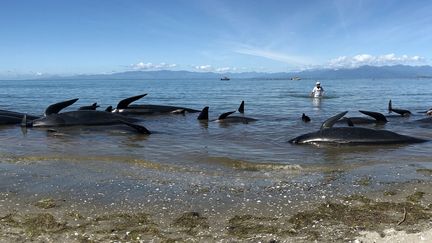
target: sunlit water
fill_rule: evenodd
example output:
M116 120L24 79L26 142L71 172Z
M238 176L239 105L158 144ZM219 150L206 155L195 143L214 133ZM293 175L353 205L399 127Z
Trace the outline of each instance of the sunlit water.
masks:
M49 104L73 98L81 99L67 110L98 102L103 110L108 105L114 105L123 98L144 93L149 94L135 103L174 105L199 109L210 106L210 119L216 119L221 113L237 109L241 101L245 100L245 116L259 119L254 123L225 125L215 122L201 123L196 120L197 114L153 116L145 116L140 124L152 131L151 135L141 135L115 127L102 127L58 128L55 133L43 129L28 129L25 134L18 126L7 126L0 128L0 159L4 162L40 163L46 161L63 161L90 164L98 160L97 168L115 168L114 162L128 167L137 162L153 169L161 167L180 171L230 171L234 168L246 170L255 165L274 167L274 173L284 169L301 168L312 171L328 169L360 168L364 166L384 166L384 170L400 164L423 164L430 161L431 142L409 145L363 146L330 146L294 145L286 142L290 139L307 132L316 131L325 119L342 111L349 111L349 116L361 116L358 110L378 111L387 114L387 102L392 99L394 107L411 110L414 114L409 118L391 118L389 123L378 128L427 139L432 139L431 129L411 122L426 116L417 112L430 108L430 94L427 90L431 80L427 79L406 80L320 80L325 90L325 98L316 100L308 96L316 80L233 80L229 81L209 80L124 80L0 81L0 108L40 115ZM300 120L303 112L312 118L312 123L305 124Z

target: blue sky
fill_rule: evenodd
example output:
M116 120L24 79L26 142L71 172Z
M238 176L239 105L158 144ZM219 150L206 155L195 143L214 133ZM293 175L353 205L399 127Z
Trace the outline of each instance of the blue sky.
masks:
M394 64L431 65L432 44L432 1L342 0L303 1L277 0L258 1L254 0L167 0L152 1L116 0L16 0L0 2L0 78L55 74L64 75L120 72L135 70L158 70L163 69L176 70L229 72L277 72L296 71L311 68L332 68L355 67L361 65L390 65Z

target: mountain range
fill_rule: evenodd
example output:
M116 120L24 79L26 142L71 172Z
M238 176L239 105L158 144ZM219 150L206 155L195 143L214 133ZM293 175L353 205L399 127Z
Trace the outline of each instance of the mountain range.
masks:
M125 79L131 80L136 79L210 79L218 80L222 77L226 76L232 79L289 79L293 77L299 77L302 79L345 79L390 78L432 78L432 66L410 66L404 65L382 66L366 66L356 67L358 68L330 69L325 69L307 70L299 72L290 72L268 73L260 72L226 73L204 72L178 71L163 70L155 71L131 71L108 74L79 75L64 77L55 76L51 77L45 77L42 79L54 79L58 80L63 79Z

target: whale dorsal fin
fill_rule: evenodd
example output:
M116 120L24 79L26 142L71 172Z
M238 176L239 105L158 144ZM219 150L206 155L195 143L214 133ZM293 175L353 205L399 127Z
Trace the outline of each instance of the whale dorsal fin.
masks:
M203 108L199 115L197 119L200 120L208 120L208 115L209 107L207 106Z
M390 99L389 102L388 107L389 113L394 112L400 115L405 117L410 115L412 113L408 110L402 109L395 109L392 107L392 103Z
M117 110L121 109L125 109L133 102L147 95L148 94L141 94L143 95L139 95L127 98L122 100L118 103L116 108Z
M330 118L323 122L323 124L321 126L320 130L327 129L333 127L334 124L349 112L347 111L340 113Z
M349 117L346 117L347 125L350 127L354 127L354 123L352 121Z
M79 110L95 110L99 107L101 106L97 105L97 103L93 103L93 104L89 106L85 106L79 107L78 111Z
M358 111L373 118L378 122L385 123L389 122L388 121L385 116L381 113L377 112L367 111L360 110Z
M306 122L310 122L311 120L309 116L305 115L305 113L303 113L302 116L302 121Z
M78 99L78 98L74 99L73 99L56 103L51 105L47 107L44 113L45 116L47 116L51 114L56 114L62 110L63 109L75 103Z
M392 102L390 98L388 105L388 112L391 113L392 111Z
M232 111L224 113L219 116L218 120L222 120L225 119L230 115L234 113L235 113L235 111Z
M244 101L242 101L238 109L238 110L240 113L244 113Z

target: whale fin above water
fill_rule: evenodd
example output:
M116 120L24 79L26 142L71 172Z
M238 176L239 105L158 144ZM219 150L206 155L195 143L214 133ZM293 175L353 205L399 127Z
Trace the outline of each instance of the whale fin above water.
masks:
M123 120L120 120L121 123L135 129L138 132L142 134L146 134L148 135L152 133L148 130L148 129L143 126L133 123Z
M121 109L125 109L133 102L142 98L143 97L147 95L148 94L143 94L141 95L133 96L122 100L118 103L116 108L117 110Z
M47 107L44 113L45 116L47 116L51 114L56 114L60 112L63 109L75 103L78 99L79 98L74 98L76 99L73 99L56 103L51 105Z
M394 112L404 117L410 116L411 114L412 113L408 110L402 109L394 109L392 106L392 101L390 100L389 99L388 108L389 113Z
M371 117L375 119L377 122L382 123L387 123L388 121L384 115L378 112L367 111L359 110L359 112Z
M244 113L244 101L242 101L238 109L238 110L240 113Z
M205 107L204 107L197 118L199 120L207 120L209 119L208 116L209 107L207 106Z
M227 112L222 114L218 117L218 120L222 120L225 119L230 115L236 112L234 111L229 111L231 112Z
M354 127L354 124L352 120L348 117L346 117L346 120L349 127Z
M302 121L306 123L311 121L310 117L306 115L305 114L304 112L302 115Z
M332 128L334 124L338 121L349 112L347 111L340 113L330 118L323 122L323 124L321 126L320 130L331 128Z
M93 104L89 106L85 106L79 107L78 111L79 110L95 110L99 107L100 107L97 103L93 103Z
M388 113L391 113L392 111L392 102L393 101L389 100L388 107Z

